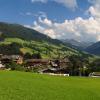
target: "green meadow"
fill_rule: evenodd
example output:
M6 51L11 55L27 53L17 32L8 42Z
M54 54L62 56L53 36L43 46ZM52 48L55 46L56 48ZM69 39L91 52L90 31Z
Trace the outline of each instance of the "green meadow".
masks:
M72 77L54 76L44 75L28 73L23 72L5 71L0 71L0 100L100 100L100 79L98 78L90 78Z

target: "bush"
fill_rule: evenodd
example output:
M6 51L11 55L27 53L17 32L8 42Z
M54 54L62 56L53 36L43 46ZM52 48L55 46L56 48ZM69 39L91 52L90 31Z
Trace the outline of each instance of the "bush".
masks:
M25 69L23 65L20 65L15 62L9 62L11 63L7 64L6 65L7 70L9 68L11 68L11 70L24 71L25 71Z

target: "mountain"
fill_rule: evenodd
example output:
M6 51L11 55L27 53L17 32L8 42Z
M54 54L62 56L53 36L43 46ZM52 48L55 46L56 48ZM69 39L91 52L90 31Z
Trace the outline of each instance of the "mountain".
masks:
M55 39L53 39L35 30L28 28L25 27L21 25L16 24L12 24L0 22L0 53L9 55L14 54L23 54L23 55L27 54L27 53L31 55L39 53L42 57L43 58L53 58L69 56L74 55L79 55L83 56L83 55L87 56L91 56L89 55L88 54L72 48L67 44L62 42L62 41Z
M37 30L30 29L18 24L12 24L0 22L0 40L2 40L6 38L6 37L9 38L18 38L29 41L31 40L40 41L40 42L43 41L47 41L51 43L58 44L62 43L61 42L61 41L54 39L52 39L49 37L36 31Z
M97 55L100 55L100 41L96 43L95 43L92 45L86 48L85 51L87 51L89 53Z
M84 42L83 40L83 42L72 39L65 39L67 40L63 40L61 41L72 47L80 50L83 50L94 43L90 42Z

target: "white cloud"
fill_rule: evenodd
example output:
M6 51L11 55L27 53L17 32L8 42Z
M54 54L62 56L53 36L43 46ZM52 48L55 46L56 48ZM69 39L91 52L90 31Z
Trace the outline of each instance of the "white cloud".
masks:
M47 16L45 12L40 11L36 13L30 12L24 12L26 13L21 12L20 15L25 16L26 16L39 17L46 18Z
M47 17L43 19L40 17L39 16L38 22L49 27L52 27L52 21L50 19L49 21Z
M32 3L36 2L40 2L45 3L49 0L31 0Z
M90 14L90 15L95 17L96 18L100 18L100 0L88 0L91 4L92 2L92 6L88 9L88 11Z
M71 8L72 10L76 8L77 6L77 1L75 0L50 0L50 1L58 3L63 5L68 8ZM33 4L35 2L47 3L49 0L31 0Z
M46 34L51 37L53 38L62 39L75 39L81 41L99 41L100 39L100 30L99 25L100 27L100 21L96 20L95 18L91 17L88 19L84 19L80 17L77 18L73 20L66 20L62 23L53 22L47 18L43 19L39 18L37 22L36 20L34 23L34 26L32 28L36 30L41 32L42 33Z
M100 7L100 0L90 0L88 1L92 4L87 11L87 13L91 16L87 19L84 19L80 17L74 18L76 19L70 20L66 19L64 22L60 23L54 22L51 20L47 18L47 17L46 15L43 19L43 17L39 17L37 21L34 22L34 26L30 27L53 38L62 39L75 39L81 41L100 41L100 9L99 11ZM57 2L66 4L65 3L65 1L68 5L67 0L62 0L63 1L54 0ZM73 4L76 5L76 4L77 3ZM68 0L69 1L71 0Z
M95 18L100 18L100 9L99 11L100 7L97 7L91 6L87 11L89 14Z
M76 0L54 0L55 2L63 4L64 6L70 8L75 9L77 7L77 3Z

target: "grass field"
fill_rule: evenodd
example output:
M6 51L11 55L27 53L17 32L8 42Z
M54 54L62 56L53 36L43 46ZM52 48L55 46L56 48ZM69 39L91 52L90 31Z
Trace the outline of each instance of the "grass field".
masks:
M18 72L14 72L0 71L0 100L100 100L100 79L98 78L88 78L70 77L52 76L44 75L34 74L30 73Z

